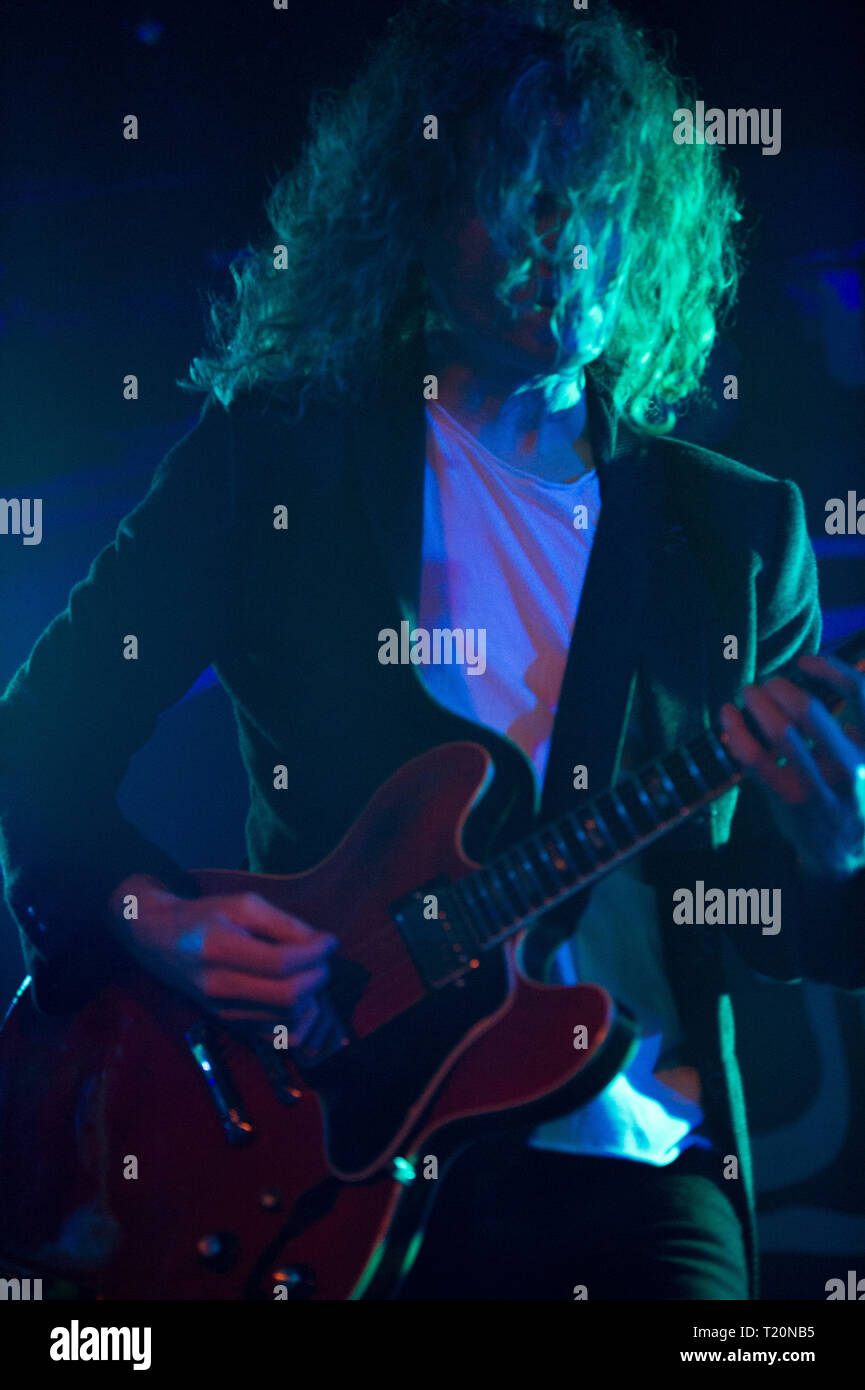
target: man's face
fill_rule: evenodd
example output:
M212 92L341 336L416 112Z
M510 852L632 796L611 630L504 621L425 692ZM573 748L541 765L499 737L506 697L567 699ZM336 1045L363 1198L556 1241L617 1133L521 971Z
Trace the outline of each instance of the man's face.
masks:
M553 259L566 209L549 194L538 198L533 210L534 230L549 255L535 255L527 282L510 296L517 315L495 293L508 268L503 256L499 255L475 207L475 187L490 148L490 126L483 115L470 117L465 126L459 175L440 219L425 231L421 249L434 303L442 310L463 342L508 375L532 376L552 371L560 348L550 327L556 292L556 276L579 275L570 259L555 267ZM581 360L590 361L602 351L606 341L598 308L585 324L564 326L563 355L572 358L579 344Z
M557 344L550 327L554 297L553 267L550 261L538 257L530 280L511 296L518 311L516 318L494 292L508 269L505 260L497 253L481 218L476 213L469 189L463 188L440 223L425 237L424 263L435 302L450 320L459 336L482 347L486 354L506 367L535 374L550 367L556 359ZM555 209L539 209L534 227L551 251L555 243L558 218Z

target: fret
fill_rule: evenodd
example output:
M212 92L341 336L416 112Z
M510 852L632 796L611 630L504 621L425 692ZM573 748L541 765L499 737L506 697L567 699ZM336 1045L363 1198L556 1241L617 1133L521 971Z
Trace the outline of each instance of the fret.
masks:
M572 813L559 822L563 833L568 832L579 859L580 855L585 865L584 873L590 874L594 872L598 865L598 858L593 852L587 837L583 831L581 826L576 822L574 813Z
M630 801L629 821L634 827L634 838L639 838L643 835L650 835L658 824L658 817L645 789L641 787L640 779L635 772L630 778L616 786L616 794L622 802Z
M718 762L713 752L709 739L709 731L704 731L690 746L690 752L710 790L721 785L724 779L720 774Z
M522 916L521 904L515 899L506 881L500 874L494 861L487 866L486 870L493 889L506 910L506 919L509 924Z
M599 808L600 798L590 803L588 808L592 814L592 818L601 838L604 848L608 849L610 853L615 854L619 852L619 847L613 834ZM584 828L591 823L584 822Z
M473 889L493 928L494 935L498 934L502 926L495 904L490 894L483 869L471 875Z
M556 896L560 892L562 885L562 880L539 833L532 837L527 843L535 852L537 860L541 868L541 872L546 881L547 887L546 897Z
M612 841L616 852L629 848L634 838L633 829L628 823L627 815L618 804L614 789L609 789L595 799L594 805L602 814L607 830Z
M538 878L528 857L527 852L522 845L517 844L508 851L517 867L523 874L524 881L528 884L529 891L527 897L530 907L535 909L546 903L546 891ZM536 899L539 895L539 901L533 901L533 894Z
M664 760L667 772L675 788L681 804L686 809L699 796L703 796L703 788L701 782L693 778L690 772L683 751L678 748L667 754Z
M651 764L648 770L650 774L660 786L665 796L656 799L653 794L651 784L648 789L650 795L666 819L672 820L683 809L683 803L672 780L663 763L660 759Z
M515 866L509 861L507 852L501 856L503 868L510 885L519 910L519 918L525 917L532 906L531 901L526 893L521 879Z
M684 809L684 802L680 796L673 780L669 774L663 762L659 760L656 765L661 782L679 810Z
M709 787L706 782L701 772L688 747L681 748L681 756L689 774L704 795L709 791Z
M730 778L737 771L725 749L724 745L712 729L706 731L706 737L712 752L723 772Z
M609 796L624 827L629 844L638 841L641 837L625 805L621 792L616 788L609 791Z
M548 832L558 853L560 854L562 861L576 881L582 876L568 849L563 837L554 823L548 827Z
M488 941L489 935L482 911L474 899L471 876L460 880L455 886L455 890L459 890L458 904L464 909L464 920L470 931L474 933L478 944L483 945Z
M648 792L641 782L639 774L634 772L629 783L625 783L626 787L630 786L634 791L645 817L649 822L648 832L654 831L660 823L657 809Z
M482 945L483 939L472 922L463 899L463 890L460 883L451 883L444 899L444 911L439 905L439 916L446 923L450 923L458 932L462 932L473 945ZM462 884L468 880L461 880Z
M476 907L483 923L484 935L483 941L486 943L498 933L499 927L498 918L488 897L483 891L483 886L478 873L473 873L468 879L463 881L468 887L470 899Z
M549 889L543 878L542 865L540 858L536 855L533 861L531 851L537 848L533 837L529 837L518 847L522 852L522 859L526 873L537 886L541 894L541 900L545 903L550 895Z
M608 841L600 831L597 821L591 813L591 806L586 809L572 813L571 819L574 823L574 833L581 837L581 842L594 857L596 863L604 863L610 856L610 850Z

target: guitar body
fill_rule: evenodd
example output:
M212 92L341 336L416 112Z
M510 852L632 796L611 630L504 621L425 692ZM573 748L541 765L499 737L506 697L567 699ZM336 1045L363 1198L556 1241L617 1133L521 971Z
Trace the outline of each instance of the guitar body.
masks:
M602 988L545 986L520 970L522 935L478 956L457 979L430 988L389 908L424 884L462 878L476 868L460 847L463 826L489 774L489 755L476 743L440 746L407 764L382 787L335 851L313 870L288 877L203 870L195 875L205 894L253 892L339 938L320 1028L299 1052L274 1046L274 1034L222 1025L142 972L132 970L71 1017L40 1015L27 988L19 992L0 1034L0 1260L5 1266L109 1299L380 1298L393 1294L416 1252L427 1212L450 1159L470 1139L497 1124L526 1128L591 1099L627 1063L636 1031ZM429 930L460 935L457 925L432 922ZM574 1045L579 1024L586 1046Z

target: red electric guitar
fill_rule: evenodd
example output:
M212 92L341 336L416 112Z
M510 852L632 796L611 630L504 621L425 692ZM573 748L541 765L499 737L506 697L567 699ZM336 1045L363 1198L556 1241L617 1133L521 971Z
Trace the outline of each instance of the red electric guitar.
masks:
M742 779L710 729L524 839L481 868L461 848L462 828L490 772L488 752L473 742L442 745L409 762L380 789L338 847L316 868L290 877L207 870L194 875L205 894L253 892L340 938L318 1025L302 1050L282 1050L280 1028L224 1026L134 967L70 1018L38 1014L25 979L0 1032L0 1274L41 1277L56 1296L182 1299L378 1299L394 1293L419 1248L424 1222L446 1164L471 1137L500 1123L523 1128L574 1109L604 1088L632 1055L638 1030L603 989L588 984L560 987L537 983L521 970L521 954L541 937L534 927L549 909L579 892ZM865 632L839 647L841 658L865 670Z

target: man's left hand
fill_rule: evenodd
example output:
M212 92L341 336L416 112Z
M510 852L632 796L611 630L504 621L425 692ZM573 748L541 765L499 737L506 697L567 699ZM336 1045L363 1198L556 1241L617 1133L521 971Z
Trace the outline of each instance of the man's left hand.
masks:
M723 740L728 751L766 791L779 832L795 846L800 863L814 875L843 880L865 867L865 675L834 658L801 656L797 664L806 674L818 677L845 698L840 725L819 701L783 677L775 677L761 685L751 685L743 691L745 704L769 747L763 747L748 729L741 713L730 703L722 707Z

